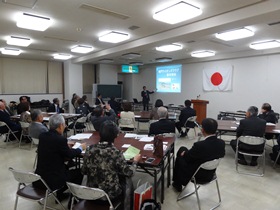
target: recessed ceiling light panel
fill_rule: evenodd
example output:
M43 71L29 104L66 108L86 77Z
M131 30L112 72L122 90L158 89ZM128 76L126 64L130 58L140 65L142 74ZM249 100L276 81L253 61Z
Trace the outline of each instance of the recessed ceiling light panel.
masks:
M217 33L215 34L216 38L221 39L225 41L229 41L233 40L240 39L253 36L254 34L254 32L247 28L238 28L240 29L236 29L223 32L219 33Z
M21 28L29 29L31 30L44 31L52 24L52 20L50 18L36 15L27 13L22 13L22 14L18 16L17 22L17 26Z
M174 59L167 57L163 57L161 58L156 58L155 61L160 62L170 62Z
M280 47L280 41L276 40L266 40L268 41L264 41L252 43L248 46L251 48L257 50L267 49Z
M135 65L140 66L138 65L143 65L143 62L130 62L129 65Z
M175 24L193 18L202 14L202 10L199 8L184 1L181 1L177 3L169 6L169 7L164 8L159 11L155 12L155 13L153 16L153 18L159 21L164 22L170 24Z
M71 52L79 53L83 53L82 54L88 53L94 50L95 49L91 46L82 45L78 45L76 46L72 48L71 47Z
M157 51L170 52L180 50L183 48L182 45L173 43L174 44L165 45L157 47L156 48Z
M53 58L55 59L62 60L67 60L71 58L73 56L69 54L57 53L59 54L54 54Z
M191 56L194 57L200 58L204 57L208 57L216 55L215 54L215 52L214 51L204 50L202 51L196 51L191 53Z
M126 33L114 31L111 31L107 33L103 35L102 35L99 37L99 41L113 43L118 43L126 40L130 38L130 35Z
M142 56L138 53L125 53L127 54L123 54L122 57L122 58L127 59L133 59L141 57Z
M26 47L30 45L32 41L31 40L30 38L21 37L15 36L10 36L7 40L7 44L11 45L20 46Z
M20 49L8 48L2 48L1 50L0 48L1 53L5 55L17 55L21 54L22 51Z
M106 64L114 62L113 61L113 59L109 59L106 58L98 60L99 63L103 63Z

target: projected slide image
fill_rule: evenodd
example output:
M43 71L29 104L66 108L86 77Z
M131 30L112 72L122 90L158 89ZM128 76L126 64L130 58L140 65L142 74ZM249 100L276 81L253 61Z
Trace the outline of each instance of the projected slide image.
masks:
M161 90L169 90L171 87L171 79L169 78L159 78L159 87L156 89Z
M156 68L156 82L157 92L169 92L180 93L181 91L181 69L182 65L172 65L168 66L161 66Z

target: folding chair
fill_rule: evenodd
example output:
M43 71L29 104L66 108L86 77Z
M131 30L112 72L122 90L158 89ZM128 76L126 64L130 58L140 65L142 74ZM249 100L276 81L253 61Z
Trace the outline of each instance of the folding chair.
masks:
M0 122L0 127L6 127L7 132L2 133L2 135L5 135L6 136L5 140L6 138L6 142L10 142L11 141L10 138L10 134L12 134L19 143L19 140L15 134L16 133L20 131L12 131L10 128L5 122L1 121Z
M251 175L256 176L263 176L265 172L265 147L266 139L262 137L248 136L240 136L237 140L236 152L235 157L236 171L241 174ZM257 168L257 172L260 172L258 173L252 173L241 171L239 169L238 158L238 154L241 154L245 156L251 156L262 157L262 171L259 171L260 164ZM248 152L247 150L245 151L240 148L239 145L240 142L250 145L255 146L259 145L263 145L263 148L259 152L257 151Z
M22 130L19 142L19 148L21 148L21 144L23 136L24 137L26 137L31 140L32 143L32 140L28 133L28 129L30 124L31 123L20 121L19 122L21 126Z
M185 128L185 132L189 129L194 129L195 137L197 136L196 130L195 127L201 128L200 127L200 126L196 121L197 116L191 116L193 117L189 117L184 124L185 125L181 128ZM189 127L186 125L190 122L193 122L195 124L194 128L190 127Z
M79 118L75 121L72 129L74 130L74 134L78 133L76 132L80 133L84 132L85 128L86 128L87 118L88 117L81 117ZM81 128L76 128L77 125L81 126Z
M201 210L201 206L198 190L201 187L199 186L204 186L209 184L215 181L218 195L218 200L219 198L218 204L211 208L212 209L216 209L221 203L221 197L218 183L218 179L215 172L212 179L208 182L201 182L195 178L196 175L200 169L209 170L214 170L218 167L220 160L221 159L215 159L210 161L209 161L202 164L200 166L196 171L193 176L192 175L191 181L194 185L194 191L183 195L184 189L188 186L185 186L183 190L179 194L177 198L177 202L178 201L191 195L195 193L196 195L199 210Z
M39 143L39 139L35 138L32 138L31 145L31 149L33 145L33 144L37 146ZM36 168L38 156L38 152L36 148L36 154L33 166L34 171Z
M276 168L276 165L280 156L280 150L279 150L276 158L273 165L273 168Z
M127 132L135 132L136 128L135 127L135 120L130 118L120 118L119 121L119 126L120 130L126 133ZM131 127L132 126L134 127Z
M73 195L71 202L71 206L70 210L89 210L94 209L105 210L114 210L118 208L121 204L121 202L120 201L112 202L109 197L107 193L100 189L96 188L92 188L71 183L67 182L67 185L70 191ZM91 201L101 199L105 201L108 201L108 204L99 204ZM76 202L78 203L74 204L74 200L78 201ZM79 199L84 199L82 200Z
M13 174L15 180L19 182L18 187L16 194L16 197L14 209L15 210L17 209L18 199L19 197L36 202L37 202L41 205L43 205L43 210L47 208L52 209L56 209L51 207L47 206L47 201L49 196L52 196L61 207L65 210L67 210L65 208L60 202L54 194L57 190L53 191L49 188L45 181L39 175L32 172L26 172L18 170L16 170L10 167L9 169ZM45 185L46 189L47 190L39 189L35 188L31 183L39 180L41 180L41 182Z

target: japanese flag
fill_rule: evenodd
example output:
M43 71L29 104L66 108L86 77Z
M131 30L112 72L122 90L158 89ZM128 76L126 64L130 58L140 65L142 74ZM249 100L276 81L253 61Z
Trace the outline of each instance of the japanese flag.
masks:
M203 90L206 91L231 91L232 89L232 66L228 66L230 67L216 67L205 69L203 71Z

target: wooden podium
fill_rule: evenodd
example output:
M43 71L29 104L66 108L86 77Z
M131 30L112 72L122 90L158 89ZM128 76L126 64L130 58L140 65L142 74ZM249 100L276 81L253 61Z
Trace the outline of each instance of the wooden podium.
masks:
M202 120L206 118L207 108L207 104L210 102L205 100L192 99L191 101L193 105L193 109L196 110L197 120L196 120L200 125L202 121Z

